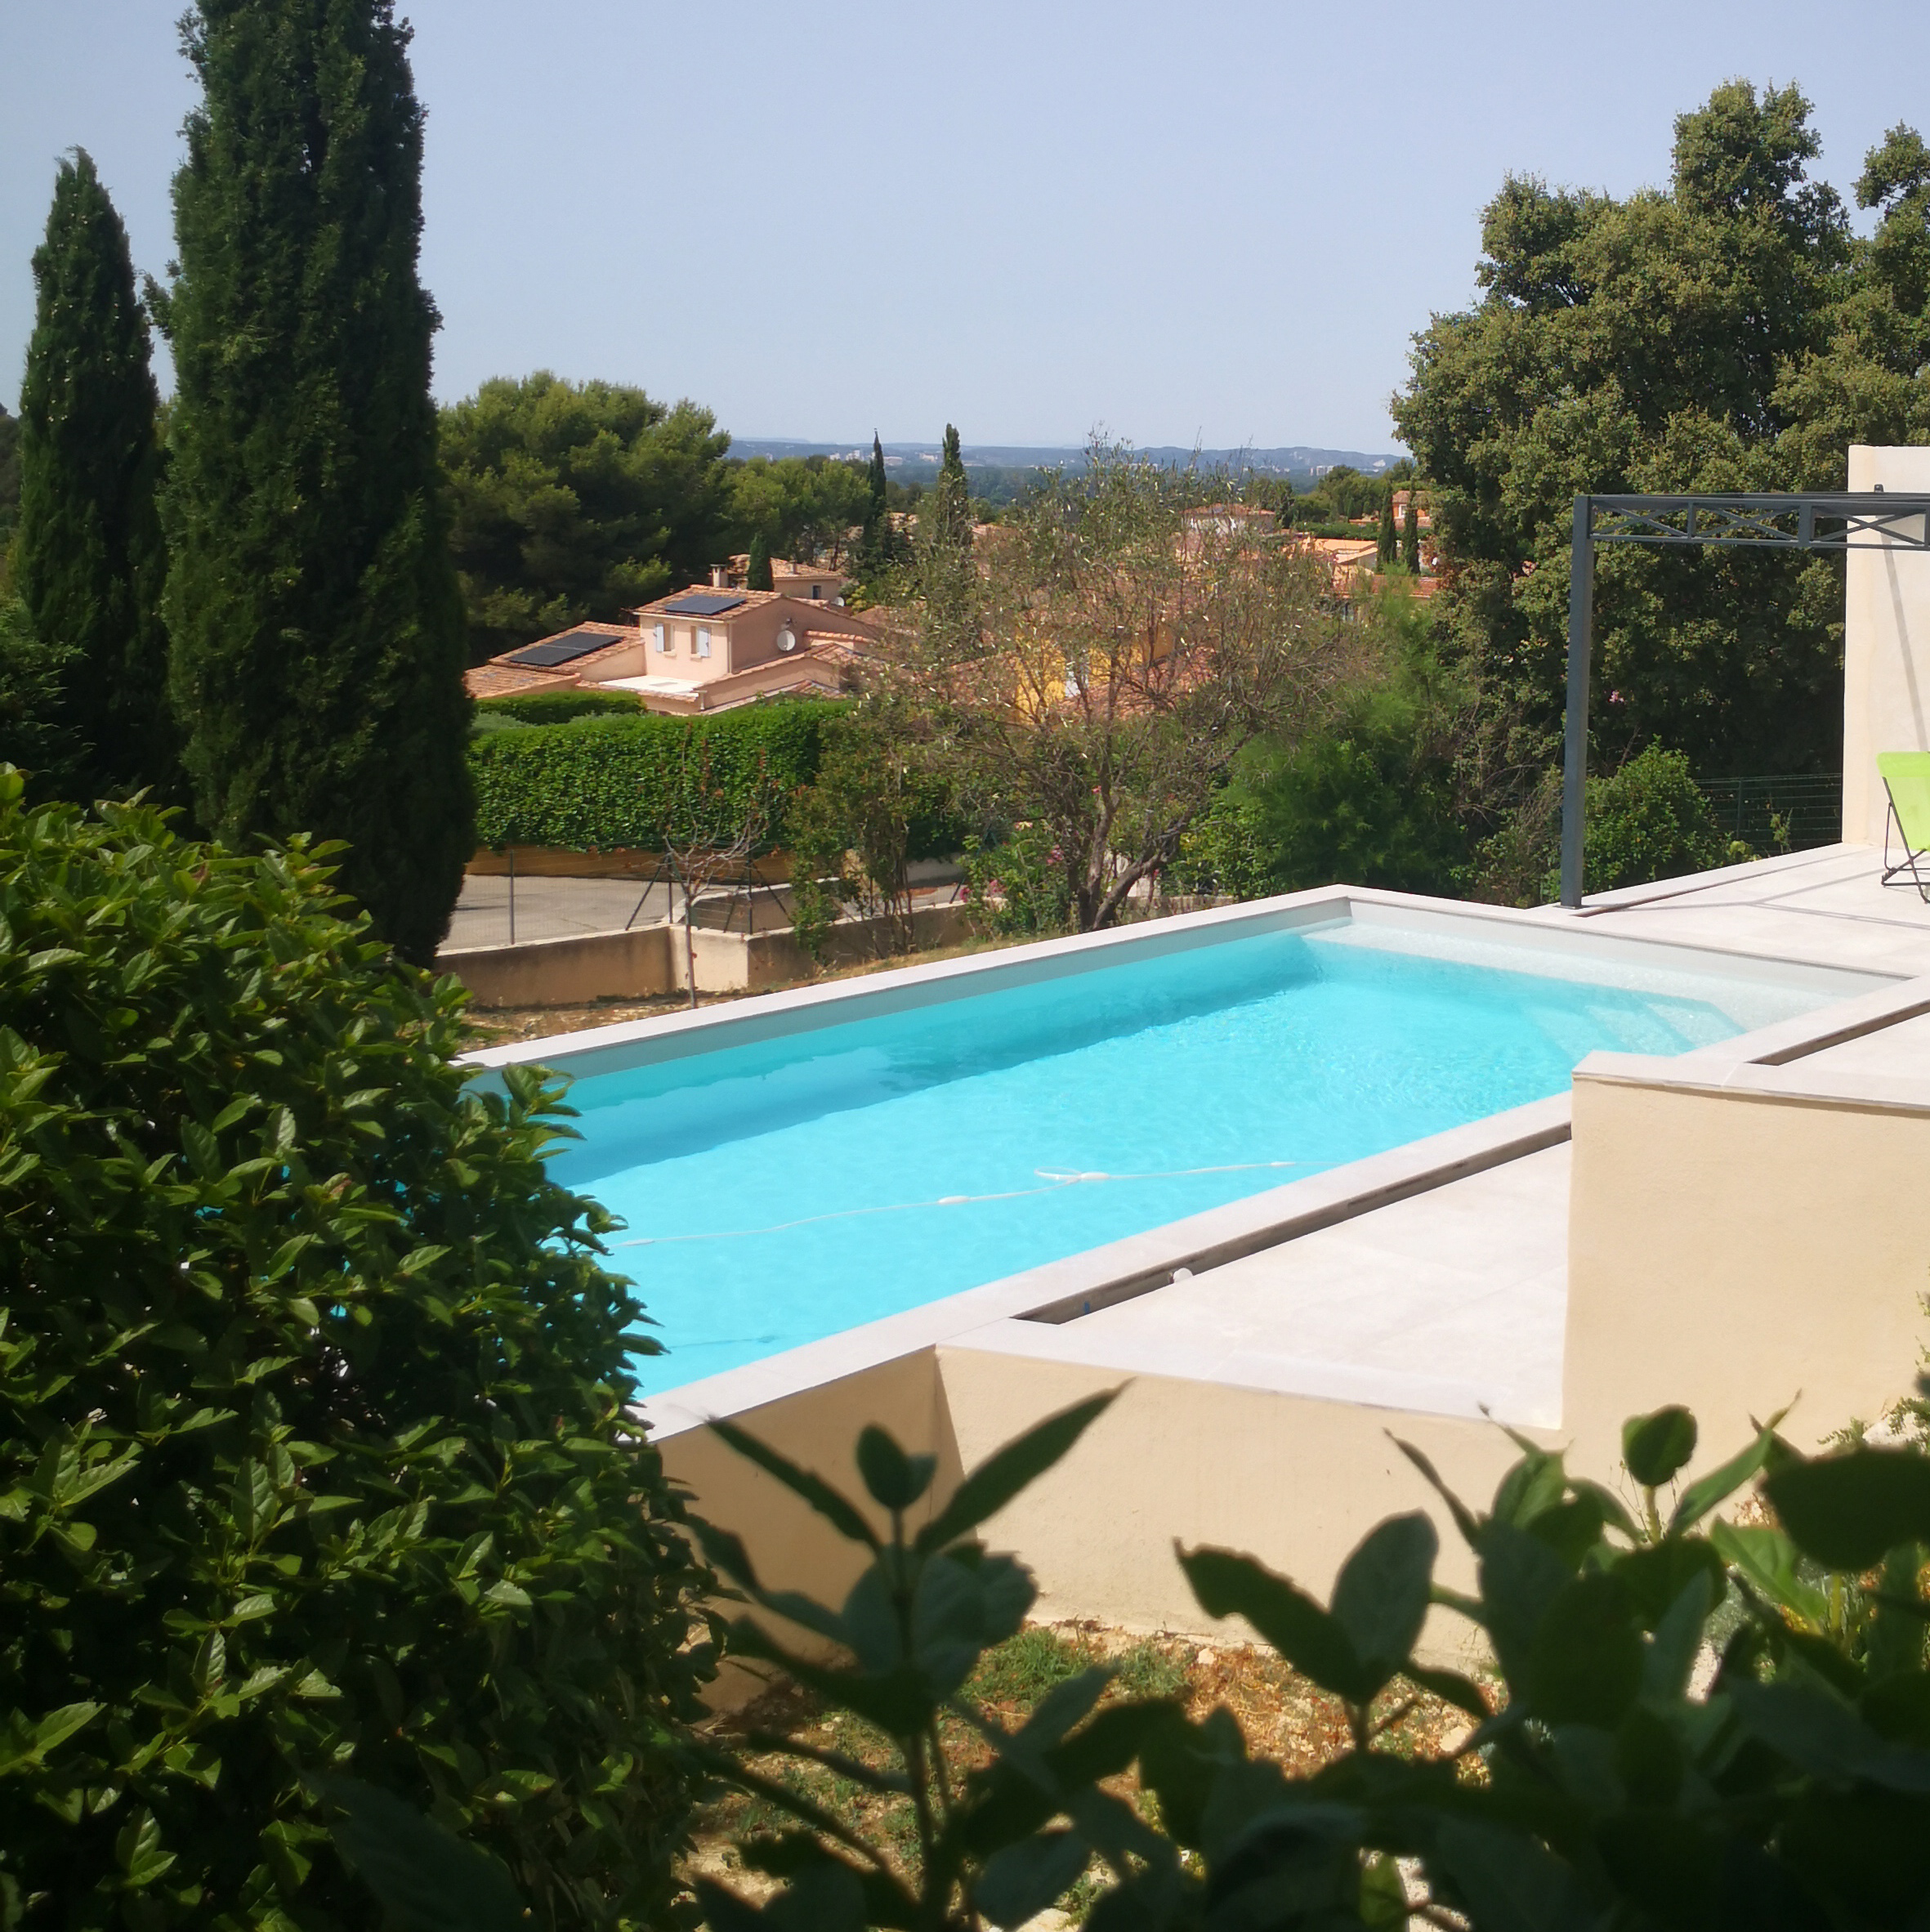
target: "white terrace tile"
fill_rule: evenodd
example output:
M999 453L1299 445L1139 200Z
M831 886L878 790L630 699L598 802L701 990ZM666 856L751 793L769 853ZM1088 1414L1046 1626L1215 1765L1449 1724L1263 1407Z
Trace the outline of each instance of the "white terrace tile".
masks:
M1570 1149L1564 1144L1535 1153L1060 1325L1008 1319L958 1336L952 1345L1414 1410L1550 1428L1560 1424Z

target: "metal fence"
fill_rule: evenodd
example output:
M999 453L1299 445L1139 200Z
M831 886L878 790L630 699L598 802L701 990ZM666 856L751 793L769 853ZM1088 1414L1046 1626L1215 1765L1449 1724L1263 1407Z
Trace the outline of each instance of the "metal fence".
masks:
M684 916L684 893L667 868L646 875L583 876L519 872L512 865L503 873L467 873L443 950L458 950L619 932ZM788 892L747 874L717 879L697 895L692 916L695 924L729 930L762 930L789 924Z
M1745 841L1761 854L1802 850L1835 843L1841 839L1843 780L1840 774L1749 776L1703 781L1700 785L1722 829L1728 836Z

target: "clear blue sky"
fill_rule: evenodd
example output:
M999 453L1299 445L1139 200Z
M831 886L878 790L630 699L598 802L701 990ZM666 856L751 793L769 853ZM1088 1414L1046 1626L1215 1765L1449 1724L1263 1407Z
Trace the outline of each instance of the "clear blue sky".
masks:
M655 0L405 0L428 122L425 276L442 309L438 393L543 366L699 399L744 436L933 438L952 419L969 442L1076 443L1097 423L1141 443L1389 447L1386 397L1403 379L1411 333L1471 296L1480 209L1509 168L1621 192L1666 177L1672 119L1727 77L1798 81L1816 104L1825 177L1847 190L1868 146L1899 119L1930 132L1930 20L1905 7L1849 16L1779 0L1618 7L1101 3L670 5ZM129 224L138 266L158 272L171 254L167 186L192 91L173 25L183 0L0 0L0 400L14 407L33 299L29 266L60 151L88 147Z

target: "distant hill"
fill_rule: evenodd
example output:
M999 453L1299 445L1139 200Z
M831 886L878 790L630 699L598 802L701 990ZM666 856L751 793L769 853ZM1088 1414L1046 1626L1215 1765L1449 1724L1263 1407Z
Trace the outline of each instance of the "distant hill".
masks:
M1394 454L1301 446L1267 449L1193 449L1177 446L1151 446L1138 453L1159 463L1185 464L1196 460L1204 469L1236 469L1310 482L1328 467L1345 463L1371 476L1388 467L1399 458ZM1085 458L1083 447L963 445L962 454L967 468L1006 471L1080 466ZM735 456L775 458L819 454L856 461L869 460L870 441L844 444L733 437L730 452ZM921 472L936 470L941 452L936 441L883 445L887 467L905 481L923 480Z

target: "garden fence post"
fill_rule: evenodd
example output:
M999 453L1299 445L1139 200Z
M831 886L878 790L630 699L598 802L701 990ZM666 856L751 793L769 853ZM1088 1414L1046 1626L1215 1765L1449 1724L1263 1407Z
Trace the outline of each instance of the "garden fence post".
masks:
M1592 498L1577 495L1574 502L1560 887L1560 904L1573 910L1581 906L1584 887L1584 821L1592 643L1593 567Z

